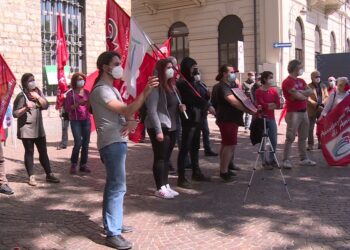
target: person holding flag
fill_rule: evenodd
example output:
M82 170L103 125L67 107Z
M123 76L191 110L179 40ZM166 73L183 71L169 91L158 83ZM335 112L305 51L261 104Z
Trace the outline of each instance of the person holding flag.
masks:
M180 149L178 157L178 186L184 188L192 188L191 183L185 178L185 172L186 156L190 153L192 172L192 180L199 181L210 181L210 179L203 174L199 166L199 152L200 140L201 124L208 110L210 113L215 114L215 111L210 102L206 92L201 90L202 88L199 84L195 84L195 76L198 71L198 66L196 61L189 57L185 57L181 63L181 72L184 78L178 80L177 84L183 103L188 111L188 119L181 115L182 131L182 136Z
M133 117L134 113L141 107L153 89L159 85L158 78L154 77L149 77L147 85L144 90L133 102L128 105L124 103L118 90L113 86L114 80L123 78L123 69L121 65L121 57L117 52L111 51L101 53L97 60L97 66L99 73L92 90L89 99L94 120L96 125L97 137L97 146L102 160L106 169L106 182L103 199L103 223L107 234L106 241L106 245L118 249L131 249L132 243L123 238L121 234L127 229L123 226L123 206L124 196L126 192L126 181L125 164L127 152L128 133L135 129L138 123Z
M49 159L47 152L46 137L43 124L42 111L48 108L48 101L37 87L33 74L29 73L25 73L21 79L22 87L23 91L18 94L14 102L13 113L14 118L18 118L17 127L17 136L22 142L25 150L24 161L29 178L28 184L35 187L37 184L34 174L34 145L36 146L39 153L39 160L46 173L46 181L52 183L59 183L60 181L52 172Z
M149 97L146 102L147 112L145 120L145 125L151 141L154 155L153 169L153 173L157 189L155 193L156 196L165 199L171 199L180 194L172 189L171 188L168 181L168 173L171 154L176 142L177 121L179 118L179 111L184 112L187 107L179 102L174 76L174 71L172 62L168 59L162 59L157 62L155 71L158 72L158 76L160 84L159 88L153 89Z

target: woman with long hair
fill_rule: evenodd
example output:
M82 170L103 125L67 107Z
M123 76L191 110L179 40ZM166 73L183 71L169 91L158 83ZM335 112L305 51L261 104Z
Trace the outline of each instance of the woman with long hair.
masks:
M132 115L141 107L153 88L157 87L159 84L157 77L150 77L144 91L132 103L128 105L124 103L118 90L113 86L113 82L117 79L121 79L123 75L123 69L121 65L121 56L116 52L111 51L104 52L97 58L97 66L99 73L92 90L89 99L96 127L97 135L97 146L102 160L106 169L106 182L103 199L103 223L107 234L106 245L119 249L128 249L132 247L132 244L120 235L127 230L122 224L123 220L123 206L124 196L126 192L126 183L125 164L127 152L127 144L129 132L136 128L137 124Z
M269 71L264 71L261 75L261 87L256 90L256 105L261 107L261 113L262 117L266 119L266 125L268 129L268 137L275 152L277 143L277 126L275 118L275 109L280 109L281 105L279 95L275 87L272 86L274 82L273 77L273 73ZM267 159L264 159L264 156L262 154L263 166L266 170L271 170L277 166L276 160L274 158L274 152L270 152L270 153Z
M59 180L52 172L47 152L46 137L43 124L42 111L47 109L49 105L47 100L36 85L34 75L30 73L26 73L22 76L21 81L23 92L19 93L14 101L13 116L18 119L17 126L17 137L21 140L25 149L24 162L29 178L28 184L35 187L37 184L34 174L34 144L39 152L39 160L46 173L46 182L59 183Z
M156 190L155 195L160 198L169 199L173 198L179 194L171 188L168 181L168 175L170 159L172 151L176 142L177 121L179 118L179 111L185 111L185 105L179 104L176 94L176 82L174 76L174 71L172 62L168 59L162 59L157 62L155 71L158 72L159 84L160 82L159 88L153 89L149 97L146 102L147 114L145 121L145 125L151 141L154 156L153 169L153 173L156 185Z
M71 79L71 85L72 89L67 94L65 101L65 109L68 113L71 126L72 133L74 138L74 145L71 156L71 163L70 174L76 174L76 169L78 162L80 149L81 150L81 154L79 171L89 173L91 172L87 165L89 145L90 139L90 127L91 129L89 109L88 109L89 91L85 90L84 87L86 79L85 75L81 73L74 73Z

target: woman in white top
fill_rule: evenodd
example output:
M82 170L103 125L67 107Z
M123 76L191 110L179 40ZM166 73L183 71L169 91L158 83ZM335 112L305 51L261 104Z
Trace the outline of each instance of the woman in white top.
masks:
M329 97L321 115L323 117L325 116L337 105L350 93L346 91L346 85L350 84L349 83L349 81L347 77L339 77L337 80L337 87L336 91L332 93Z

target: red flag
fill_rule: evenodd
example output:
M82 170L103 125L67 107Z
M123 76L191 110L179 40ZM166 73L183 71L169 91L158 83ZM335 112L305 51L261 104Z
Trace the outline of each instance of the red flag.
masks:
M57 94L56 109L61 109L63 105L64 98L64 94L68 89L68 88L64 72L64 68L68 60L69 55L68 53L62 22L60 12L57 17L57 49L56 53L57 63L57 71L58 83Z
M137 96L143 91L147 84L148 80L149 77L153 75L153 73L157 60L156 60L151 56L147 53L146 54L140 68L139 76L137 79ZM142 132L144 129L144 125L145 124L139 123L135 131L129 134L129 139L134 142L139 142L142 136ZM125 94L126 89L126 85L123 85L121 89L121 93L124 94L124 97L129 97L124 101L127 103L131 103L134 99L131 95L127 96ZM140 119L139 114L138 112L134 114L134 118L136 119Z
M106 15L106 37L107 51L117 51L121 56L121 60L123 68L124 67L128 53L129 40L130 34L130 16L113 0L107 0Z
M330 166L345 166L350 163L350 95L348 95L343 101L334 107L332 111L319 121L317 125L319 126L319 134L321 141L322 147L322 151L325 158Z
M16 79L5 61L1 55L0 56L0 120L1 128L3 122L4 116L7 110L9 102L10 102L16 83Z
M171 39L173 38L169 37L171 38L167 39L159 49L161 51L154 51L153 54L153 58L158 59L163 59L168 57L171 56Z

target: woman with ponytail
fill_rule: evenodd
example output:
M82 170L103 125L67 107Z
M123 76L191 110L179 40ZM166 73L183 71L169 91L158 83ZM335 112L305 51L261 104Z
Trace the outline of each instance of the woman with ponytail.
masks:
M103 199L103 223L107 234L106 245L118 249L128 249L132 247L132 244L121 236L121 233L130 230L123 226L123 206L124 196L126 192L126 180L125 165L127 150L128 133L137 127L137 123L132 116L143 104L153 89L159 85L158 78L154 77L150 77L144 91L137 97L133 103L126 105L123 101L119 92L113 85L114 80L123 78L123 69L121 66L121 56L116 52L110 51L104 52L97 58L97 66L99 73L89 99L96 127L97 135L97 146L102 160L106 169L106 182Z

